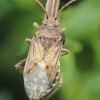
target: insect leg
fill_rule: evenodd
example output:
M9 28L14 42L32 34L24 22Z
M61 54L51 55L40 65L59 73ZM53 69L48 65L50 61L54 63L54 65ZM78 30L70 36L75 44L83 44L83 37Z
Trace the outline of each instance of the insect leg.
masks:
M31 100L40 100L38 99L28 99Z
M29 44L31 44L31 39L26 38L25 41Z
M56 78L58 79L56 81L58 81L58 84L51 92L44 100L47 100L55 94L53 93L55 93L59 90L62 85L62 79L60 75L60 74L59 72ZM55 86L55 82L56 83L55 81L54 86Z
M69 53L70 51L68 49L64 49L64 48L60 51L64 53L60 55L63 56Z
M43 97L39 100L44 100L44 95Z
M62 85L63 84L57 84L59 85L55 88L53 90L47 97L45 100L47 100L55 94L53 93L55 93L59 90Z
M26 59L25 59L23 60L22 60L15 65L15 69L20 73L23 74L23 71L19 68L21 68L25 65Z
M34 21L33 26L38 29L40 26L35 22Z

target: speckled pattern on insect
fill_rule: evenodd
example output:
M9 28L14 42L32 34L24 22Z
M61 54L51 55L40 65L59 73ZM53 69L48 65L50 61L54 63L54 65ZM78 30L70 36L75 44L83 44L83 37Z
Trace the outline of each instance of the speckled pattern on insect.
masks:
M33 70L29 73L24 75L24 80L25 88L26 92L30 98L35 99L39 99L44 95L46 94L46 90L50 89L49 85L50 87L52 84L48 77L47 78L47 74L45 70L45 65L41 62L36 71L33 72Z

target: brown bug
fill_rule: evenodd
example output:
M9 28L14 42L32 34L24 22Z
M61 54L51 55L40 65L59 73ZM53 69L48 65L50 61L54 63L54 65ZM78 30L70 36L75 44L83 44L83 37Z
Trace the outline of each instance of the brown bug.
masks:
M47 0L46 7L46 8L37 0L35 0L42 8L45 12L45 16L43 21L42 22L43 25L39 26L36 22L33 24L37 29L33 38L31 39L26 39L27 43L31 44L30 45L29 53L28 54L27 58L21 61L15 65L15 67L19 72L23 73L24 80L24 84L25 88L27 94L30 99L31 100L47 100L61 87L62 83L62 79L60 75L60 61L59 63L60 56L67 54L69 53L69 50L65 49L62 48L62 44L63 45L65 40L64 35L65 28L60 29L58 28L59 24L59 20L58 15L66 6L75 1L76 0L72 0L70 1L66 4L58 11L59 4L60 0ZM24 66L24 70L23 72L19 69ZM44 99L44 95L45 97L49 92L51 93ZM61 52L63 52L63 54L61 55ZM57 82L59 84L56 86ZM52 89L52 92L50 92L51 91Z

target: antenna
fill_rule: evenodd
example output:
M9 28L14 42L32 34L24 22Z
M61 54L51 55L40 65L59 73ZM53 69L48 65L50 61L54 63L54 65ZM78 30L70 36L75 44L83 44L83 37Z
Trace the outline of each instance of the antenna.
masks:
M45 12L47 16L47 14L46 10L42 3L38 0L35 0L41 7Z
M66 7L72 3L76 1L77 0L71 0L63 6L62 7L58 12L57 16L65 7Z

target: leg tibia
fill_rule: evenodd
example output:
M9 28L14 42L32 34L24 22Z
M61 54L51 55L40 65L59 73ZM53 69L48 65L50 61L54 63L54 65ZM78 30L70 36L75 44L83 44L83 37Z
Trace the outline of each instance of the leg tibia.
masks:
M23 72L20 68L24 67L26 60L25 58L24 60L23 60L19 62L15 65L15 69L20 73L22 74Z
M69 53L71 51L68 50L63 48L61 51L63 54L60 55L63 56Z

